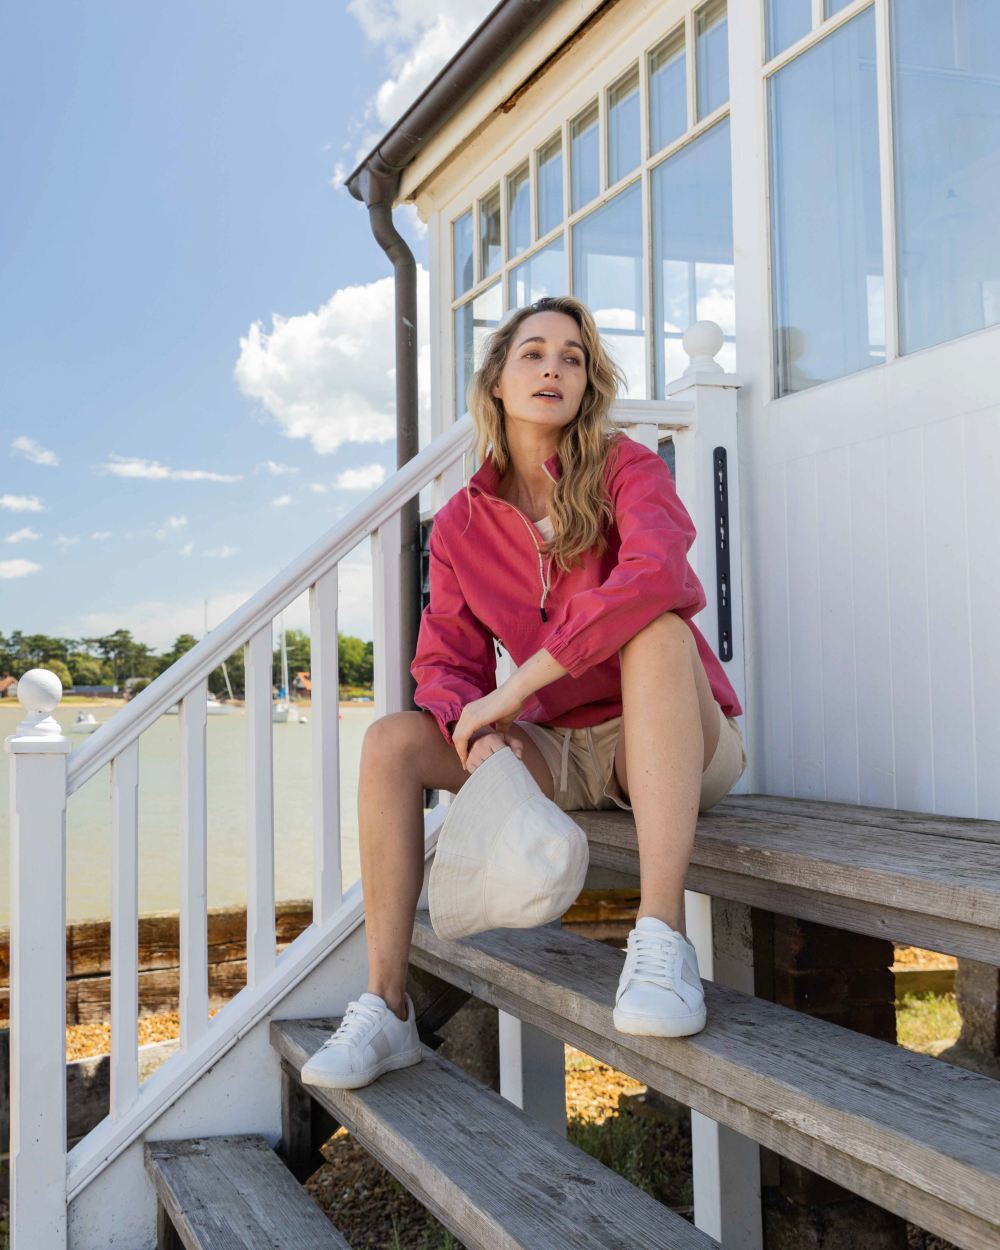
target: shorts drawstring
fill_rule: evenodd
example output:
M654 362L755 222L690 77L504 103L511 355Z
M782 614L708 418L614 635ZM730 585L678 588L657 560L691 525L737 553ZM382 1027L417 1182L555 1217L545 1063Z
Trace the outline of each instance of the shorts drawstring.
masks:
M568 789L568 758L572 729L568 728L564 730L561 758L560 787L560 793Z
M593 741L592 732L592 727L587 726L587 739L590 752L594 767L594 776L599 780L601 779L602 771Z

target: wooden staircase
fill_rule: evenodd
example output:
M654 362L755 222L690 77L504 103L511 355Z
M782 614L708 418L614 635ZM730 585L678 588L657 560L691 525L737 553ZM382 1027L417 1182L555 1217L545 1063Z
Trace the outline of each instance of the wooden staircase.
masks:
M472 994L967 1250L1000 1248L1000 1082L706 980L708 1024L692 1038L662 1039L621 1034L613 1026L611 1008L625 954L609 945L555 928L499 929L454 942L437 938L423 909L416 915L410 961L424 987L437 986L417 1020L427 1046L423 1061L353 1091L319 1090L297 1080L302 1065L339 1020L271 1020L271 1041L281 1055L284 1098L282 1158L301 1181L323 1162L317 1147L342 1123L469 1248L708 1247L718 1243L599 1164L521 1110L434 1053L436 1030ZM687 884L690 889L847 929L1000 964L1000 823L750 794L731 797L700 817ZM161 1143L147 1145L147 1167L159 1169L157 1192L186 1247L338 1245L321 1240L242 1241L232 1229L194 1234L189 1211L213 1197L186 1182L167 1191ZM638 873L634 822L624 811L575 812L590 841L592 864ZM249 1180L247 1201L266 1207Z

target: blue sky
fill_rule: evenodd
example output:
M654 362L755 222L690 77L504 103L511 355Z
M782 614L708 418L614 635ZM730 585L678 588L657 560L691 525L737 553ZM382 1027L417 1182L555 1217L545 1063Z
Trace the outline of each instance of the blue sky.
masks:
M362 0L347 5L183 0L171 5L94 1L8 9L0 104L7 123L0 131L5 190L0 200L0 628L82 638L124 627L154 647L166 648L181 631L201 634L205 598L213 627L392 473L395 466L391 267L370 233L367 212L341 181L490 9L488 3L435 6ZM340 628L371 638L368 542L342 568ZM421 265L422 331L426 328L426 232L411 208L396 209L397 223ZM289 625L305 625L304 599L288 617ZM422 333L422 384L428 358Z

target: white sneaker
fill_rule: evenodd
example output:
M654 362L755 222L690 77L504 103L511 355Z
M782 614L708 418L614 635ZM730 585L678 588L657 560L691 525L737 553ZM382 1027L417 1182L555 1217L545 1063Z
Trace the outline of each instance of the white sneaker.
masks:
M626 957L616 996L613 1020L615 1028L624 1033L671 1037L685 1036L699 1032L706 1024L706 1009L703 988L694 947L684 935L656 917L642 916L628 935Z
M384 1072L416 1064L423 1056L415 1019L415 1009L409 994L405 994L408 1015L405 1021L401 1020L379 995L364 991L359 999L349 1002L339 1027L301 1068L301 1079L304 1084L329 1088L352 1089L367 1085Z

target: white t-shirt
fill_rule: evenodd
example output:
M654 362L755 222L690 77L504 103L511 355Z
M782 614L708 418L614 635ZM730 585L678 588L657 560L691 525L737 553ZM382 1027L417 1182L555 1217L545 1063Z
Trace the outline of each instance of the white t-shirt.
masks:
M554 536L554 524L547 513L544 517L534 523L536 527L547 540Z

